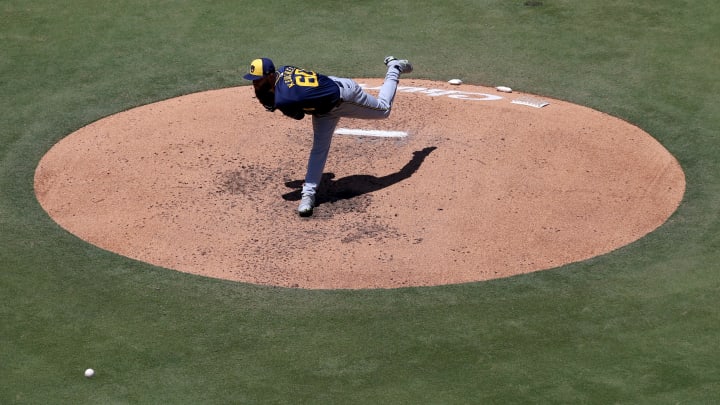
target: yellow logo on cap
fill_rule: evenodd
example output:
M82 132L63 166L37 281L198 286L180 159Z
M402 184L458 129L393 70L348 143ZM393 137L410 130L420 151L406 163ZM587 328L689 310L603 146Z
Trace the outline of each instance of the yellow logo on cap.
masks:
M263 75L263 63L262 59L256 59L252 61L250 68L250 73L252 74L259 75L259 76ZM260 73L255 73L257 71Z

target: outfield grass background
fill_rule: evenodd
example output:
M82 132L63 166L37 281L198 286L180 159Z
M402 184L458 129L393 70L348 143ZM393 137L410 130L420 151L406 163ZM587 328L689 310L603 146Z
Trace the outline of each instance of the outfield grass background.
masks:
M720 397L720 274L719 172L720 70L720 3L709 0L602 1L542 0L542 6L528 7L525 0L309 2L163 1L1 1L0 9L0 403L191 403L710 403ZM451 286L377 291L308 291L254 286L187 275L126 259L89 245L58 227L39 206L33 195L33 171L44 153L67 134L108 114L182 94L245 84L240 76L251 58L262 56L332 74L353 77L381 76L386 54L410 58L417 68L412 77L442 80L458 77L472 84L504 85L589 106L633 122L653 135L680 160L689 184L682 205L666 224L640 241L598 258L552 270L495 281ZM93 380L82 377L87 366L98 370Z

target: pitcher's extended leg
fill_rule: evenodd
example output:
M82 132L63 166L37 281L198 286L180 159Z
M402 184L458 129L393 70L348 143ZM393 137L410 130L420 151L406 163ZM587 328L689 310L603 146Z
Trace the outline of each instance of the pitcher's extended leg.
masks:
M367 93L354 81L350 79L332 78L341 84L341 95L343 102L332 114L345 117L365 119L380 119L387 118L390 114L400 77L400 73L408 73L412 72L412 65L406 60L399 60L393 57L387 57L384 62L387 66L387 70L384 81L377 97Z

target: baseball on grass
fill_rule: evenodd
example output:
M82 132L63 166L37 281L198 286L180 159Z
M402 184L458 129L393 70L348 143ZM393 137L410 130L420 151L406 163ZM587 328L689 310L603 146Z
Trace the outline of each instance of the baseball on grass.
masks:
M85 376L85 377L89 378L94 376L95 372L92 368L87 368L89 369L86 369L84 374Z

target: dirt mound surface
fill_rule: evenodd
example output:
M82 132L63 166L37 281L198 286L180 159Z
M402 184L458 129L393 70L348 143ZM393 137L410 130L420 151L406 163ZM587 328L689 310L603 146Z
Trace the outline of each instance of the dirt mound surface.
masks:
M90 243L125 256L183 272L258 284L320 289L394 288L480 281L551 268L597 256L633 242L662 225L678 206L685 190L685 177L676 159L646 132L624 121L579 105L521 93L502 93L487 87L402 79L391 118L381 121L341 120L339 127L357 135L335 135L313 218L299 218L296 209L312 137L311 120L298 121L265 111L254 98L249 86L193 94L132 109L95 122L65 137L44 156L36 170L35 189L40 204L59 225ZM362 79L372 93L380 80Z

